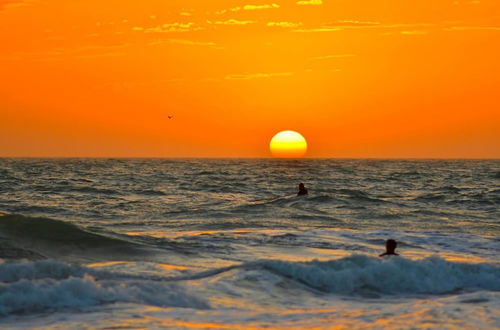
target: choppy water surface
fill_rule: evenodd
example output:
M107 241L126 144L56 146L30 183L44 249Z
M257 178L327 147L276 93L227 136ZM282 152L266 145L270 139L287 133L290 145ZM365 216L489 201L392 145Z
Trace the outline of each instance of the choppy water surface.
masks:
M435 327L486 328L499 327L500 281L500 160L439 161L389 160L240 160L78 159L56 160L32 159L0 159L0 234L0 326L16 328L85 327L98 328L121 327L228 328L269 327L300 328L342 325L348 328L373 327ZM397 239L401 257L379 258L387 238ZM309 189L309 196L295 196L298 182L304 182Z

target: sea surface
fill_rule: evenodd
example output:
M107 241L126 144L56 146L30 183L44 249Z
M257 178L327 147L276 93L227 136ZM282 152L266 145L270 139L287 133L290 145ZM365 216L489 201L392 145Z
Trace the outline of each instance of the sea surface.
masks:
M500 328L500 160L399 160L145 159L4 159L0 162L0 328L56 329L79 328L108 329L161 328L191 329L328 328L432 328L483 329ZM385 240L397 239L399 256L378 257L384 250ZM302 181L309 190L309 196L296 196L297 186Z

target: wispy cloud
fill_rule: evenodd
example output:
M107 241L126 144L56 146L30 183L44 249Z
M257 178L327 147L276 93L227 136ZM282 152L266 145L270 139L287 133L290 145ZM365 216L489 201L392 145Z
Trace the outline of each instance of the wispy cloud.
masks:
M321 0L303 0L295 2L297 3L295 4L299 5L322 5L323 3L323 1Z
M173 23L167 23L154 27L136 27L138 26L132 28L133 31L140 31L148 33L159 33L180 32L184 32L197 31L203 29L192 22L183 23L179 22L175 22Z
M32 5L32 4L37 1L34 0L0 0L0 11L3 10L10 8L20 7Z
M496 31L500 31L500 26L455 26L451 27L445 28L446 31L459 31L478 30L485 30Z
M316 28L310 28L296 29L292 31L294 32L305 33L322 32L326 32L339 31L343 30L342 28L338 27L320 27Z
M260 79L265 78L282 77L286 77L291 76L294 74L291 72L282 72L278 73L254 73L234 74L230 74L225 77L226 80L241 80Z
M405 31L400 31L400 34L407 35L424 35L429 33L429 31L421 30L409 30Z
M404 24L387 24L379 22L369 21L345 20L339 20L341 21L330 22L318 27L306 27L299 29L294 29L293 32L327 32L347 30L356 29L384 29L395 30L395 33L401 33L402 31L406 31L406 34L423 34L428 32L422 29L427 28L435 27L435 24L426 23Z
M303 25L301 24L303 23L298 23L282 21L283 22L268 22L266 25L270 27L274 27L289 28L297 28Z
M293 32L307 33L316 32L327 32L340 31L345 29L354 28L359 28L376 27L381 26L380 22L369 21L347 20L337 20L339 21L330 22L318 27L309 27L298 29L293 30Z
M243 8L239 7L236 7L228 9L223 9L215 12L216 15L221 15L225 14L229 12L234 12L239 11Z
M220 46L214 42L208 41L202 41L183 39L179 39L165 38L163 39L157 39L148 43L149 46L163 45L168 44L175 44L180 45L191 46L208 47L216 49L222 49L225 47Z
M378 26L382 24L380 22L372 21L368 21L350 20L340 20L326 24L329 26L335 26L348 27L352 26L354 27L365 26Z
M235 7L227 9L223 9L215 12L215 14L220 15L222 15L231 12L237 12L243 10L251 11L254 10L258 10L275 9L280 8L280 5L274 3L272 4L252 5L250 4L242 6Z
M456 0L452 3L455 5L476 5L481 4L481 1L477 0L464 0L458 1L460 0Z
M208 21L206 22L210 24L221 25L246 25L251 24L256 22L254 21L248 20L244 20L228 19L230 20L220 21Z
M426 35L430 33L434 29L441 29L445 31L500 31L500 26L462 26L458 25L450 26L446 26L448 23L457 24L457 22L453 22L437 24L431 23L412 23L408 24L396 23L385 23L373 21L342 20L326 23L320 26L302 26L298 27L284 24L283 27L288 27L292 28L292 32L306 33L321 32L330 32L357 29L362 29L387 30L384 34L391 35L398 34L411 36Z
M276 4L272 3L274 4L255 5L245 5L243 6L243 10L262 10L267 9L280 8L280 5Z

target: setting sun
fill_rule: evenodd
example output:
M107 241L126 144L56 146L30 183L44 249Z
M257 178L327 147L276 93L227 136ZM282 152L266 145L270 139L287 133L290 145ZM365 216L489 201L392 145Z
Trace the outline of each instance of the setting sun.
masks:
M281 158L299 158L304 156L307 150L307 143L305 138L299 133L294 131L286 130L278 133L271 139L269 147L270 147L270 150L274 157Z

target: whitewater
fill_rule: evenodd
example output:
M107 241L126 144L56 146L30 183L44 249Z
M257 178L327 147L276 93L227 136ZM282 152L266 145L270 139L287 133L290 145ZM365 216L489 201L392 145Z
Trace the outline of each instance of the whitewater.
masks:
M500 328L500 160L345 160L323 159L280 160L265 159L0 159L0 327L6 329L129 328L222 329L299 328L384 329L436 328L483 329ZM396 239L400 256L381 257L386 239ZM302 181L309 190L308 196L297 196L297 186Z

